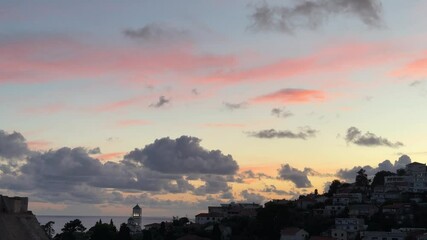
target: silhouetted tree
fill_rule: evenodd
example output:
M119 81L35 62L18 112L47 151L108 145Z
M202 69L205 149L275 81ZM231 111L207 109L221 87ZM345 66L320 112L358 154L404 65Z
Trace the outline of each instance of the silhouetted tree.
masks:
M150 230L143 230L142 232L143 234L143 238L141 239L146 240L151 240L153 239L152 234ZM120 238L119 240L121 240Z
M340 188L342 184L339 180L335 179L336 180L333 180L329 187L329 189L327 195L330 196L331 196L336 193L339 188Z
M122 223L120 227L120 229L118 235L118 240L131 240L130 230L125 223ZM144 240L145 238L145 233L144 235Z
M69 222L67 222L61 230L61 231L65 233L84 232L86 229L86 227L84 227L79 219L76 219Z
M64 227L61 229L62 233L61 234L57 234L54 238L56 240L76 240L85 239L85 233L86 228L84 227L79 219L76 219L69 222L65 223Z
M179 218L179 221L181 225L185 225L185 224L189 223L189 219L186 217L181 217L183 218Z
M406 170L402 168L400 170L399 168L396 172L398 176L402 176L406 175Z
M116 240L117 238L117 230L113 223L112 222L111 220L110 224L104 223L97 223L91 228L90 228L89 232L91 232L91 235L90 240Z
M47 224L41 225L42 228L49 238L49 239L53 239L54 233L55 235L55 231L52 226L52 225L56 223L52 221L48 221L50 222L45 223Z
M396 175L396 174L389 171L381 171L376 173L371 184L371 186L372 188L376 186L384 185L386 175L387 176L391 176Z
M357 186L361 187L365 187L369 186L369 182L370 182L367 176L366 172L362 167L357 173L355 181L356 185Z
M218 224L215 224L213 228L212 234L212 238L210 239L215 240L221 240L221 232Z

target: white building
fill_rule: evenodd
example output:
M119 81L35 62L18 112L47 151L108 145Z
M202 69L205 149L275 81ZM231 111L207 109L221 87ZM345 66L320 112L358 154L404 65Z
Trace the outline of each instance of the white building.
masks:
M213 212L209 213L200 213L195 216L195 222L198 224L203 224L220 222L224 217L223 216L221 213Z
M136 233L141 231L141 225L142 211L141 207L137 204L134 208L133 206L132 215L128 220L127 227L130 229L131 233Z
M361 203L362 201L362 194L360 193L337 193L333 195L333 205L342 205L346 206L350 204L357 203Z
M360 234L362 240L403 240L406 238L407 234L403 232L393 232L375 231L365 231Z
M308 232L307 232L303 229L298 228L294 227L290 227L292 228L285 228L281 230L281 235L280 240L307 240L309 236Z
M344 212L346 208L346 206L342 205L326 205L323 211L323 215L326 216L336 216Z
M364 225L364 221L363 219L355 218L336 218L335 221L335 229L332 229L331 234L332 232L332 237L342 240L351 240L356 239L356 238L360 231L361 231L365 230L366 226Z

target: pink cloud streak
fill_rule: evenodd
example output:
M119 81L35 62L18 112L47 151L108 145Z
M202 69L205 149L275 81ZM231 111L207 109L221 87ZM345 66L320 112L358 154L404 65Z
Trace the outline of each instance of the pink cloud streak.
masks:
M219 82L228 84L246 81L282 80L291 77L306 75L335 73L346 73L365 68L382 65L392 60L394 56L399 55L390 44L380 43L346 43L339 45L339 44L329 47L325 47L314 53L304 56L283 59L267 64L249 68L234 68L228 71L219 71L204 78L196 80L203 82Z
M168 73L184 73L191 74L195 72L231 66L237 61L233 56L197 53L193 47L180 47L170 48L166 51L159 49L139 47L103 46L81 43L71 39L50 37L52 38L37 38L25 40L18 40L0 43L0 68L5 69L0 78L0 83L10 82L33 83L81 78L82 79L104 77L116 77L120 79L126 78L132 81L141 81L150 76L160 75Z
M407 64L401 68L391 73L392 76L399 77L410 77L414 78L419 77L426 77L427 75L427 58L420 58L418 59L413 61Z
M272 102L287 103L301 103L317 101L322 101L326 99L326 95L323 91L317 90L296 89L292 88L285 88L287 89L282 89L278 91L257 97L252 100L252 102L259 103L268 103Z

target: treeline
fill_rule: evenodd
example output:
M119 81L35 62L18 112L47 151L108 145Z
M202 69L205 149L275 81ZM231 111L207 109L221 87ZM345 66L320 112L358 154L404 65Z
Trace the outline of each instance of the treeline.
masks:
M55 234L55 230L53 228L53 224L56 224L52 221L40 226L46 233L49 239L58 240L135 240L139 238L132 238L129 229L124 222L122 223L118 231L112 220L110 220L110 223L104 223L100 220L92 227L88 229L83 225L79 219L75 219L65 224L60 233Z

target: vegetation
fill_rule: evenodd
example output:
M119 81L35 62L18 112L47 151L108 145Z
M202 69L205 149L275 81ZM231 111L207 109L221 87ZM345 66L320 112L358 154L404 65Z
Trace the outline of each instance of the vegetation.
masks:
M41 227L44 231L48 237L49 239L53 239L54 233L55 235L55 230L53 229L53 225L56 223L52 221L48 221L50 222L45 223L47 224L41 225Z

